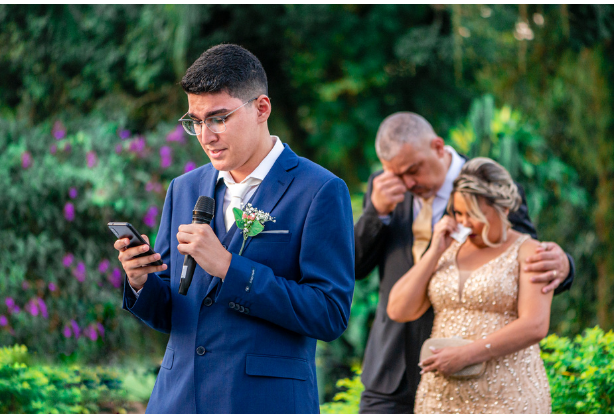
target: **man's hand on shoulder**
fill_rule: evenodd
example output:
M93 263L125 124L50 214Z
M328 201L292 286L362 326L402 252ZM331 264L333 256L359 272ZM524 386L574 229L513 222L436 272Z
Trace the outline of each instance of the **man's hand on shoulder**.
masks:
M232 258L232 254L225 249L220 242L210 226L206 224L188 224L179 226L177 237L179 243L178 250L182 255L191 255L198 264L207 272L211 275L224 279L228 271Z
M524 271L535 272L540 272L531 279L532 282L548 282L549 284L541 290L544 294L557 288L567 277L570 271L570 266L568 257L560 246L553 242L542 242L533 255L527 258L523 267Z
M407 188L401 179L390 171L385 171L373 179L373 187L371 197L371 202L380 216L384 216L389 214L394 210L398 203L403 202Z

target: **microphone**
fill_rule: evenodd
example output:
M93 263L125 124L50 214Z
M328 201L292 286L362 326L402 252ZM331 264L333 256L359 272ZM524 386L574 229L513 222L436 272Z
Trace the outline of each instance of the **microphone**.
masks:
M215 206L215 200L206 196L200 196L197 201L193 211L193 217L192 224L209 224L214 216ZM197 262L190 255L186 255L184 260L179 289L179 293L185 296L187 293L192 280Z

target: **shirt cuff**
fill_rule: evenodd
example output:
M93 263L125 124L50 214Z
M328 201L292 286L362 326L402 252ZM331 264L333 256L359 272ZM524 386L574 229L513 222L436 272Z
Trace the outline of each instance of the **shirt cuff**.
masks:
M382 223L387 226L390 224L391 220L391 214L387 214L389 215L379 216L378 216Z
M128 284L130 287L132 291L138 300L139 295L143 288L142 288L137 291L129 284Z

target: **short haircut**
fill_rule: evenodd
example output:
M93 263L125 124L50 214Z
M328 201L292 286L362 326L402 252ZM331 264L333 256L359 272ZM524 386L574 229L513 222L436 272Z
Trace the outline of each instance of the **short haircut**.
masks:
M208 49L189 67L181 82L181 86L186 93L195 94L226 92L232 97L246 101L264 94L268 95L268 87L266 74L258 58L243 47L233 44L220 44Z
M398 112L389 116L381 123L376 136L375 146L378 157L382 160L389 161L395 157L403 145L408 144L419 147L430 143L431 139L437 138L437 135L429 122L420 115L410 112Z
M482 238L485 244L492 247L500 245L507 240L507 230L511 225L505 210L509 208L509 212L515 212L520 206L522 201L517 186L508 171L502 166L493 160L485 157L477 157L464 164L459 175L454 181L452 194L449 200L447 210L450 215L454 215L454 204L453 199L456 192L462 195L469 209L469 215L485 224L482 234ZM493 243L487 238L490 226L479 206L478 198L484 199L488 205L494 207L503 225L501 242Z

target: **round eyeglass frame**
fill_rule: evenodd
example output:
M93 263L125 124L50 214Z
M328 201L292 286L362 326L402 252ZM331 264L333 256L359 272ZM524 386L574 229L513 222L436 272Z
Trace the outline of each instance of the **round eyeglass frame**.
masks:
M258 98L259 97L254 97L233 110L226 114L221 116L217 115L205 118L205 120L195 120L188 116L189 112L185 114L177 121L182 123L184 130L190 135L197 136L200 134L195 131L195 124L201 125L205 124L208 129L213 133L216 134L225 132L227 128L225 121L228 117L236 111ZM215 131L210 124L213 119L217 120L221 120L223 126L223 130L219 131ZM190 122L192 125L192 130L187 126ZM187 116L190 118L185 118ZM202 133L202 127L201 130Z

